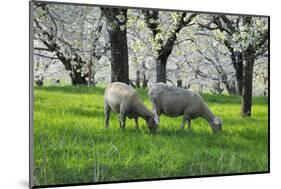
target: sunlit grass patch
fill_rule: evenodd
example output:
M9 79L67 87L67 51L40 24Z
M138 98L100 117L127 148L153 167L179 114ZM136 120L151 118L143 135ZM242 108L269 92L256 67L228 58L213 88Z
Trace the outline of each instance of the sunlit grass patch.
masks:
M223 134L213 134L210 127L206 121L202 119L192 120L192 131L180 129L181 118L170 118L162 115L158 132L154 135L149 132L144 120L140 120L140 129L136 130L134 120L128 120L124 132L119 127L118 116L115 112L111 114L109 130L104 128L103 104L104 87L86 87L59 86L55 87L47 87L35 88L34 107L34 137L35 181L36 185L112 181L138 179L144 179L161 178L177 176L188 176L218 174L255 172L268 170L268 110L267 97L253 97L253 112L251 118L240 118L240 97L234 96L204 94L203 96L212 111L223 119ZM140 94L146 105L151 109L149 99L145 90L139 90Z

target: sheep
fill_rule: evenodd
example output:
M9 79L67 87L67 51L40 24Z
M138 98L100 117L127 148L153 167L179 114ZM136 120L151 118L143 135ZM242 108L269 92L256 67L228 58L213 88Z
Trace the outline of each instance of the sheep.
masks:
M162 83L155 83L150 85L149 94L151 102L153 105L153 111L156 115L157 122L160 123L159 117L162 113L170 117L177 117L183 115L181 127L183 129L187 120L188 124L188 130L192 129L191 128L191 119L195 119L201 117L208 121L214 133L222 130L222 122L220 118L214 116L212 112L199 94L193 92L174 86L170 86L166 84Z
M139 127L138 122L138 118L141 117L147 122L148 128L152 131L156 131L157 127L157 123L155 121L155 116L144 104L138 94L135 90L124 83L118 82L113 82L106 87L104 98L104 105L105 125L106 129L109 127L109 123L110 111L112 111L120 114L119 117L120 128L124 129L125 125L126 117L130 119L134 118L137 130Z

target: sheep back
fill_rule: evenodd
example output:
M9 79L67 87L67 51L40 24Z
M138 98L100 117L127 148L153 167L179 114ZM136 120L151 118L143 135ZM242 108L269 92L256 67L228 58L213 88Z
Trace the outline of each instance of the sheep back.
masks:
M206 105L205 104L202 98L199 94L174 86L172 86L162 83L155 83L150 85L149 94L152 102L160 112L168 116L174 117L179 116L184 114L185 112L189 114L190 117L195 118L201 116L201 115L205 110Z

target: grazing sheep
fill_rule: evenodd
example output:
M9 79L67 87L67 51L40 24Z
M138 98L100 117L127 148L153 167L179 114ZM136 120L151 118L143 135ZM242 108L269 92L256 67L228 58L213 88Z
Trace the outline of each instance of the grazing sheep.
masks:
M134 118L135 120L136 126L138 129L138 117L142 117L146 122L150 130L155 131L156 131L157 127L155 120L154 121L155 116L144 104L141 100L137 92L133 89L124 83L116 82L109 84L105 91L104 100L105 127L108 128L110 112L111 110L120 114L119 120L120 126L120 128L124 129L125 127L125 123L126 117L130 118L130 119Z
M177 117L183 115L182 123L180 128L184 128L186 120L188 123L188 129L190 130L191 127L190 120L196 118L201 117L207 120L212 128L213 132L222 131L222 123L220 118L214 116L214 115L208 107L207 105L199 94L174 86L170 86L166 84L162 83L155 83L150 85L149 93L150 99L153 105L153 110L157 117L157 121L159 124L159 117L162 113L165 115L172 117Z

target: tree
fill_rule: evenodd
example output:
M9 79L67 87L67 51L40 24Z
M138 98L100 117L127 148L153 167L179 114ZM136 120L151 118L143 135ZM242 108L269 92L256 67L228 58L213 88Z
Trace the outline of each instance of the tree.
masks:
M44 75L49 78L50 74L54 76L54 69L57 65L63 73L59 75L67 78L62 80L71 81L67 74L71 75L72 84L83 84L94 85L98 82L119 81L125 82L138 87L146 87L149 81L163 81L181 85L185 87L189 86L194 90L205 89L201 92L209 92L220 93L224 90L231 94L240 94L243 88L243 82L247 82L244 71L247 67L243 63L252 52L247 49L250 42L255 52L255 62L262 64L266 62L267 47L266 42L262 46L257 45L266 26L266 19L253 17L251 21L251 29L247 32L243 16L218 15L202 14L198 15L181 12L159 11L154 11L135 9L116 9L92 7L46 4L39 2L34 8L34 46L34 57L41 57L40 64L44 65L48 60L53 60L53 64L46 71L41 67L34 71ZM254 65L255 76L251 79L254 86L253 94L266 94L266 75L262 78L256 76L265 73L266 66L259 66L258 71Z
M156 82L162 82L166 83L167 79L166 68L167 61L171 53L172 53L173 47L177 38L177 36L181 30L183 28L187 26L193 25L191 23L196 14L192 14L187 18L186 19L187 14L186 12L180 13L172 13L171 15L173 19L173 22L171 30L167 32L160 29L159 22L159 15L158 11L145 10L144 13L147 26L152 31L153 37L157 47L156 69ZM166 38L165 42L164 38Z
M268 18L255 18L248 16L231 16L221 15L219 16L211 16L210 21L204 24L199 24L201 27L211 31L214 31L216 35L216 39L224 44L228 48L231 55L233 66L236 71L237 89L237 94L242 95L241 112L241 116L251 116L252 97L253 75L254 63L257 58L264 55L268 50Z
M129 84L129 70L128 57L127 34L126 24L127 20L127 9L111 8L102 8L103 14L105 15L107 23L107 28L109 39L111 50L111 81L113 82L117 81L122 82Z
M253 26L255 22L252 18L253 17L243 17L243 27L244 25L243 31L243 33L244 31L246 36L241 41L241 45L244 50L243 53L243 58L244 62L243 67L244 71L243 80L243 90L242 94L241 113L242 116L251 116L252 99L253 73L254 65L257 54L262 48L262 52L264 48L268 49L268 42L267 44L268 38L268 28L265 28L258 34L254 40L252 39L254 36L256 31L251 31Z
M177 66L175 71L179 75L181 79L188 78L188 80L194 84L202 84L206 86L212 91L222 92L223 88L217 87L219 82L223 84L227 92L231 95L236 93L235 83L234 76L234 71L224 45L221 44L205 33L198 32L195 25L192 35L192 39L187 42L179 43L188 36L179 36L179 40L176 44L175 52L171 57L170 61L171 63L174 59L178 60ZM199 15L196 19L200 19ZM187 71L191 69L191 72ZM179 58L176 57L183 57ZM177 71L182 70L184 71Z
M72 79L72 84L77 85L86 83L85 77L81 76L81 74L77 72L77 70L81 70L81 64L83 64L84 63L80 56L76 54L72 54L74 58L67 57L63 51L63 50L60 44L57 43L61 42L65 44L62 45L70 45L58 36L58 28L56 20L54 18L50 12L48 6L44 4L38 3L40 4L36 4L35 8L41 8L41 14L39 11L39 15L34 17L35 31L35 35L38 39L46 48L39 47L35 47L35 50L46 51L51 53L55 53L55 56L62 62L65 67L65 69L71 71L70 73L71 81ZM45 23L46 23L46 19L50 20L50 25L45 26L43 23L43 19L45 19ZM76 61L77 63L75 67L75 68L71 65L71 61ZM42 18L43 16L40 15L42 14L47 15L47 18ZM42 21L38 19L42 19Z
M232 22L227 16L223 15L220 15L222 16L211 16L211 19L206 19L208 22L205 24L199 23L200 27L211 31L215 31L213 36L218 39L217 40L221 42L228 48L234 69L235 69L236 83L236 89L234 92L235 94L242 95L243 75L243 67L242 52L236 50L232 44L230 40L231 40L231 38L225 36L232 36L236 33L239 32L239 26L240 18L239 16L235 17L232 17ZM219 31L221 32L216 32Z
M236 90L235 87L234 82L230 79L231 76L222 64L221 64L217 55L216 53L214 56L217 59L215 60L203 54L201 50L197 49L197 52L207 60L215 69L219 76L219 79L214 79L218 81L215 82L216 85L221 85L216 83L220 83L221 80L224 85L225 85L226 89L230 95L236 94ZM206 73L205 75L207 75ZM228 76L230 75L230 77Z
M209 15L204 19L205 23L199 23L200 27L207 30L212 31L216 40L222 43L226 46L230 53L231 61L232 59L232 64L235 70L236 82L236 91L237 95L242 95L243 91L244 72L243 59L244 54L243 50L246 50L241 48L245 42L243 38L246 34L244 30L245 24L243 24L245 17L241 16L234 16L218 15L213 16ZM254 36L254 30L263 33L264 26L267 26L267 23L263 21L263 18L255 18L255 22L251 25L252 31L252 39L248 40L255 40L259 35L257 32ZM267 51L266 46L262 46L257 49L259 55L255 55L255 59L260 56ZM260 23L258 25L256 21Z
M81 7L77 8L64 5L48 5L44 3L36 3L34 9L34 20L35 46L34 50L36 56L40 56L46 58L59 60L63 64L64 68L68 71L73 85L85 85L91 83L94 74L91 70L98 65L93 66L93 62L94 60L98 61L107 51L107 45L102 42L101 38L103 38L100 33L102 28L100 12L98 10L94 11L90 8L86 7ZM89 43L88 41L93 41L93 43Z
M35 74L34 77L35 84L40 87L43 86L44 82L45 74L44 74L51 64L52 64L53 60L51 60L48 62L44 64L41 64L40 61L41 57L39 56L37 56L36 60L36 64L34 64L35 68L34 69ZM42 71L40 73L40 67L42 67Z
M130 81L135 83L137 87L139 81L142 88L146 88L148 82L151 78L155 69L155 62L150 60L154 60L154 56L153 49L151 42L149 41L150 37L150 30L146 26L144 19L142 19L142 11L140 10L128 9L127 13L128 17L127 24L127 33L128 47L130 67Z

